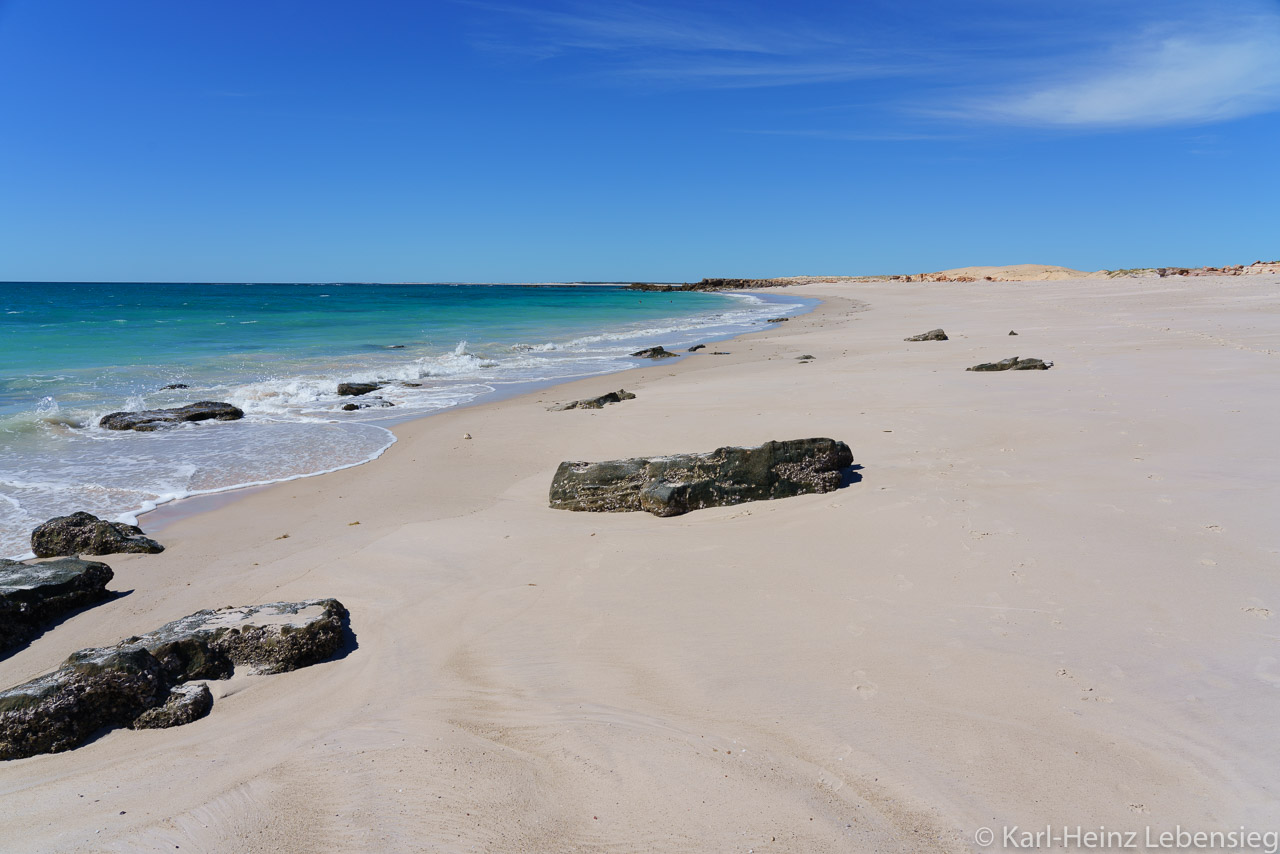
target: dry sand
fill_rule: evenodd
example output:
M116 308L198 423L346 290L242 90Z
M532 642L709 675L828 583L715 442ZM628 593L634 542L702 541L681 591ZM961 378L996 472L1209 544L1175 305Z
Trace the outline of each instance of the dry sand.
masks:
M41 674L77 648L108 643L204 607L335 595L350 608L358 646L343 658L289 674L214 682L215 708L208 718L170 731L115 731L71 753L0 763L3 852L193 852L970 851L975 829L1003 825L1279 830L1280 590L1280 370L1280 277L1212 279L920 284L820 284L797 290L827 300L817 312L682 360L427 418L396 429L402 440L374 464L265 489L158 528L164 555L108 557L125 596L74 617L0 665L0 685ZM667 520L640 514L577 514L547 509L546 490L560 460L611 458L829 435L852 446L862 480L836 493L702 511ZM546 412L545 405L625 387L639 398L598 411ZM1050 372L968 373L965 366L1015 355L1056 361ZM902 338L942 325L953 340L906 344Z

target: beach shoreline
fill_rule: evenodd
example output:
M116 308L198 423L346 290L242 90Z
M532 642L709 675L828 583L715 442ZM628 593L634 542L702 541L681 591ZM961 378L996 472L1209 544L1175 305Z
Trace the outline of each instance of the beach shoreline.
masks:
M1272 523L1280 465L1269 443L1280 416L1280 323L1280 276L1185 281L1081 280L1023 283L823 283L791 289L823 301L810 313L714 345L731 355L697 354L441 412L393 426L398 439L380 458L348 470L190 501L141 518L168 547L162 555L108 555L122 597L79 613L0 664L6 687L47 671L74 649L109 643L204 607L332 596L350 609L356 646L341 658L288 674L210 682L216 701L208 718L167 731L116 731L68 753L0 763L11 844L24 851L247 850L785 850L973 851L976 830L1007 825L1219 829L1275 823L1272 727L1280 669L1267 620L1280 606ZM814 436L848 442L861 478L834 493L704 510L673 519L549 510L545 493L559 461L615 459ZM1048 372L965 373L966 366L1016 355L1055 361ZM624 387L638 397L600 410L549 412L547 406ZM941 326L951 341L908 343L901 339Z

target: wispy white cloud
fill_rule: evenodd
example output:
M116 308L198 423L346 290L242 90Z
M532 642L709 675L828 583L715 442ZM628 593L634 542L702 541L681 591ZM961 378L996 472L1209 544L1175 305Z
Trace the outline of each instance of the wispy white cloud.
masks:
M727 12L729 5L717 15L682 7L633 2L595 3L571 2L552 9L483 0L455 0L488 14L484 33L476 38L476 44L487 49L545 60L573 54L590 54L602 63L593 72L614 80L629 79L712 87L772 87L870 78L919 72L919 67L904 56L853 45L845 36L796 19L748 23ZM502 29L503 22L519 24L517 37Z
M973 118L1028 125L1090 127L1131 127L1204 124L1266 112L1280 108L1280 14L1259 14L1226 21L1201 21L1151 27L1137 37L1111 47L1100 59L1065 58L1065 62L1082 66L1078 72L1045 77L1016 90L968 100L960 112Z

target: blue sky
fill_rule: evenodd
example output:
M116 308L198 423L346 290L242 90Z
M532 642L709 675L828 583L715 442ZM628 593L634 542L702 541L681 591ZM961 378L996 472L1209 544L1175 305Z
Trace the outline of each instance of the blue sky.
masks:
M1239 263L1280 258L1280 0L1022 0L806 2L542 2L471 0L0 0L0 280L403 281L695 280L704 277L913 272L976 264L1053 263L1085 269Z

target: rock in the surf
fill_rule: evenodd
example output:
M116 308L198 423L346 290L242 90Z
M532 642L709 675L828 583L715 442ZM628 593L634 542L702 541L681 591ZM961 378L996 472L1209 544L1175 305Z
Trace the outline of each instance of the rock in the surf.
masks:
M646 348L631 354L632 357L656 359L660 359L678 357L679 354L668 351L662 346L653 346L655 347Z
M1047 370L1053 366L1054 362L1046 362L1036 358L1023 359L1015 356L997 362L983 363L968 368L965 370L982 372L995 371L1020 370Z
M191 680L228 678L237 666L246 666L261 674L278 673L314 664L336 653L342 644L350 615L336 599L321 599L199 611L140 637L131 637L111 647L84 649L71 655L57 670L0 693L0 759L12 759L73 749L104 728L169 726L189 722L205 715L213 698L195 689L172 690Z
M34 529L31 536L31 547L36 556L41 558L84 554L99 555L122 553L158 553L164 551L164 546L143 534L142 530L136 526L105 521L89 513L81 511L65 516L52 518Z
M34 637L49 623L74 610L111 598L106 586L114 574L108 564L65 557L48 561L26 563L0 559L0 655Z
M696 509L833 491L842 483L842 470L853 464L853 457L847 444L826 438L771 441L755 447L723 447L712 452L597 462L561 462L550 487L550 507L579 511L614 512L644 510L658 516L676 516Z
M149 432L186 422L195 422L207 420L232 421L244 418L244 411L226 402L201 401L181 407L133 412L114 412L105 416L98 422L101 428L115 430L130 430Z
M338 396L358 396L367 394L377 390L382 387L382 383L374 382L343 382L338 384L337 389Z
M935 341L944 341L949 340L947 335L943 329L939 328L920 334L903 339L908 342Z
M621 389L615 392L610 392L595 398L577 400L562 404L558 404L548 408L548 411L563 411L575 409L601 409L606 405L628 400L635 399L636 395Z

